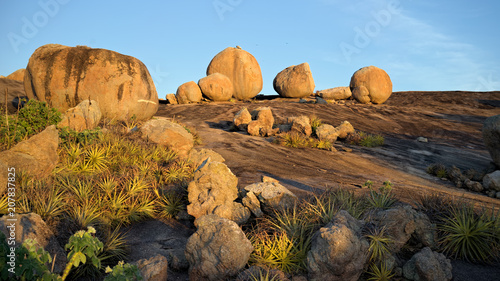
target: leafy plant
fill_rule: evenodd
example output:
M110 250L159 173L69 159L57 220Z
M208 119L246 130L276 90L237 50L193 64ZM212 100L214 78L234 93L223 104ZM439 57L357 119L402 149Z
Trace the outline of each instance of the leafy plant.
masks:
M105 272L109 274L104 278L104 281L130 281L141 280L143 279L141 274L140 271L136 265L126 264L125 265L123 261L120 261L117 265L112 268L111 269L108 265Z

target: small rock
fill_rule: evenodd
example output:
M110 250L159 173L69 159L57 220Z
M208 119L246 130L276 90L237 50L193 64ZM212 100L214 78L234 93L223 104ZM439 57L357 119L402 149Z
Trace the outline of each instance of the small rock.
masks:
M496 198L499 199L500 199L500 191L496 193Z
M464 182L465 186L470 190L477 192L482 192L484 189L482 185L479 182L470 180L471 179L466 179Z
M404 265L403 269L403 273L404 277L410 280L419 281L448 281L452 279L452 266L450 260L446 258L443 254L432 251L429 247L426 247L416 254Z
M491 198L496 198L496 191L492 190L491 190L487 192L487 195Z
M138 267L141 272L144 281L162 281L167 280L168 274L168 259L158 253L157 255L149 259L142 259L133 263Z
M424 143L427 143L428 141L428 139L424 137L419 137L418 136L417 141Z
M500 191L500 170L495 171L484 176L483 181L483 187L489 190Z
M271 182L278 183L280 182L276 179L266 176L262 176L262 182Z
M235 114L233 121L235 127L242 131L246 131L249 123L252 121L252 117L250 113L246 107L243 108Z
M171 93L166 95L166 100L167 100L169 104L178 104L177 98L176 98L175 94Z
M342 149L344 152L348 152L349 153L353 151L351 148L346 147L342 147Z
M249 209L255 216L256 217L260 217L264 214L263 213L260 207L260 202L254 193L250 191L251 192L248 192L242 200L243 205Z
M316 97L316 104L328 104L328 102L322 98L320 97Z
M309 101L303 98L302 97L299 101L299 103L309 103Z

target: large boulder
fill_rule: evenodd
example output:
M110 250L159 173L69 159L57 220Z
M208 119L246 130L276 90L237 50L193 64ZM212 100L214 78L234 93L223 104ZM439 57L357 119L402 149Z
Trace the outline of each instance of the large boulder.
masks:
M496 115L486 119L483 125L482 131L483 137L484 142L496 166L500 168L500 115Z
M200 87L194 81L190 81L183 84L179 86L176 92L176 98L179 104L183 104L196 103L200 102L202 98L202 93Z
M5 78L22 82L24 81L25 69L19 69L7 76Z
M342 210L333 218L332 222L315 233L312 239L311 249L308 253L307 257L307 261L309 280L321 281L325 280L336 281L357 281L363 271L364 266L368 256L369 242L363 237L362 232L363 222L355 219L346 211Z
M37 178L42 178L47 176L50 174L57 164L59 159L57 150L59 142L59 135L55 125L53 125L48 127L40 133L28 139L17 144L9 150L0 152L0 166L9 167L14 167L17 173L21 171ZM0 186L0 191L4 191L5 185Z
M10 114L17 112L18 108L20 108L23 104L27 102L27 96L25 92L23 82L18 81L4 78L0 78L0 105L1 113L4 114L5 106L7 106L8 112ZM5 100L6 102L5 95L7 92L7 105L5 105ZM26 101L22 101L24 98Z
M437 247L437 235L436 226L431 223L427 215L416 211L409 205L403 204L405 205L399 205L393 208L385 210L379 210L373 213L370 217L370 222L371 222L380 227L385 227L386 232L393 240L392 247L394 252L398 252L410 239L412 237L414 237L416 241L427 247Z
M233 85L230 79L226 75L219 73L213 73L199 80L198 84L204 96L213 101L229 101L233 95L234 89Z
M236 275L240 270L244 268L248 261L251 253L254 249L252 245L238 225L232 221L213 215L205 215L195 220L195 224L197 231L190 237L186 246L185 253L186 257L190 264L189 271L189 279L194 281L203 280L226 280L231 277Z
M448 281L452 279L452 266L450 260L446 258L443 254L432 251L430 247L426 247L412 257L403 267L403 274L406 279L416 281Z
M500 191L500 170L498 170L496 171L488 174L483 177L483 187L487 189L487 190Z
M322 90L317 93L320 97L326 100L344 100L350 98L352 95L350 87L337 87L333 88Z
M251 54L244 50L237 48L228 47L216 55L211 61L207 69L207 76L214 73L220 73L228 77L232 83L234 91L232 96L236 99L241 100L245 100L253 98L262 90L263 84L261 69L256 59Z
M273 82L273 86L276 92L281 96L287 98L301 98L306 97L313 94L314 89L315 85L310 68L308 63L301 63L303 64L291 66L278 73L275 78Z
M280 184L275 182L263 182L261 183L256 183L246 186L244 189L247 193L252 192L259 200L261 204L262 209L266 212L271 213L275 210L289 209L289 208L293 207L297 200L296 195Z
M143 124L140 129L142 133L142 138L151 142L168 147L182 156L187 156L188 152L193 148L194 144L193 136L182 126L165 118L156 118L148 121Z
M70 47L54 44L49 44L38 48L32 55L27 66L24 79L24 86L28 97L47 102L50 107L54 107L63 112L77 105L82 101L86 99L96 100L99 104L104 118L119 120L127 120L135 116L136 120L146 120L150 118L158 111L158 96L155 86L146 66L136 58L105 49L94 49L84 46Z
M190 204L187 207L188 214L196 218L198 218L204 215L213 214L235 221L240 224L244 223L250 216L250 211L245 207L239 203L233 201L238 197L237 178L224 163L210 161L205 161L197 170L194 174L194 178L189 184L187 189L188 193L188 200Z
M37 213L28 213L26 214L15 214L14 217L8 216L4 216L0 218L0 230L8 237L12 237L10 232L11 228L6 227L12 225L12 219L15 219L15 228L12 229L14 236L15 244L16 248L28 239L32 239L36 241L38 245L50 253L51 257L55 259L54 266L54 271L57 273L61 273L64 269L67 262L66 253L58 242L56 237L50 228ZM48 264L48 268L52 268L52 264Z
M366 103L371 102L375 104L380 104L385 102L389 98L392 93L392 83L388 74L383 70L374 66L369 66L360 69L353 74L350 83L350 87L353 97L361 103Z
M68 109L63 115L61 120L57 126L61 128L64 127L68 127L73 130L78 131L82 131L88 129L94 129L99 123L102 117L101 111L97 101L91 100L85 100L76 106L76 107Z
M148 259L142 259L132 263L137 266L140 271L144 281L163 281L167 280L168 274L168 262L167 258L159 254Z

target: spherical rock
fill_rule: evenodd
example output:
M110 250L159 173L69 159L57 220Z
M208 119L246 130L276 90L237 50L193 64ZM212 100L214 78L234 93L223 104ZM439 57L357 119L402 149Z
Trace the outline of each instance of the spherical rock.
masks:
M6 77L8 79L14 80L22 82L24 81L25 69L19 69L17 70Z
M226 75L232 83L234 92L233 93L233 98L240 100L245 100L253 98L262 90L263 84L261 69L256 59L251 54L244 50L236 48L228 47L215 56L210 63L207 69L207 76L214 73L220 73Z
M392 83L388 74L383 70L377 67L373 66L369 66L360 69L354 73L351 79L350 86L352 93L353 97L362 103L367 103L367 99L369 98L369 102L376 104L380 104L385 102L389 98L392 93ZM366 89L356 89L360 87L364 87Z

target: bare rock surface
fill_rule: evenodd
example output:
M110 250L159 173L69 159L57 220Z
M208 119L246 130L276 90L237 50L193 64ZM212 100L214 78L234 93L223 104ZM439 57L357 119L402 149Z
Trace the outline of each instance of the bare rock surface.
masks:
M24 81L25 69L19 69L17 70L5 77L5 78L22 82Z
M483 126L482 131L484 142L489 151L492 158L496 165L500 168L500 115L496 115L486 119Z
M73 130L77 131L90 130L96 128L100 121L101 121L102 115L99 105L97 101L91 100L84 100L75 107L69 109L63 114L61 122L59 122L58 127L68 127Z

